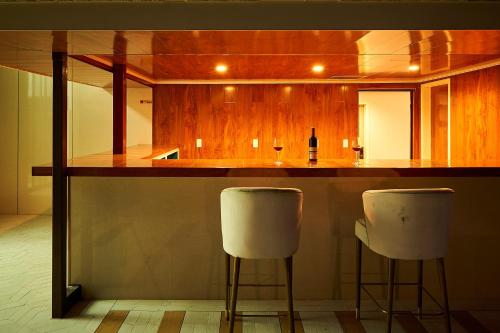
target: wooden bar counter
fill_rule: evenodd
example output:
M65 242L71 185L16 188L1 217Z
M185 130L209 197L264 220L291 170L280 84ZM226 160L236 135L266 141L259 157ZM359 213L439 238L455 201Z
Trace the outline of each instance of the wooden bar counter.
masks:
M279 166L272 160L246 159L191 159L169 160L154 159L154 157L162 154L172 148L154 148L150 145L139 145L128 148L127 154L121 155L114 155L110 152L91 155L72 159L68 163L68 176L107 177L495 177L500 176L500 163L495 161L487 162L449 162L422 160L362 160L359 166L354 166L352 160L321 159L316 163L311 163L306 160L284 160ZM51 166L34 166L32 172L33 176L51 176Z
M500 279L500 266L494 265L499 249L500 226L497 209L500 192L500 164L452 165L427 161L364 161L360 167L354 167L351 160L322 160L311 166L306 160L286 161L277 167L272 160L191 160L187 159L173 160L156 160L174 147L155 149L148 145L128 147L126 155L98 154L73 159L68 162L69 186L69 283L82 285L85 299L194 299L217 300L224 298L224 258L220 227L220 192L227 187L248 186L294 187L303 190L304 200L300 247L294 262L295 298L304 300L333 299L352 300L354 296L355 248L354 223L363 213L361 194L368 189L448 187L455 189L454 219L450 227L449 254L446 259L449 276L450 304L487 307L499 306L500 292L489 287ZM273 260L242 265L242 273L246 281L253 283L280 283L283 279L280 263ZM281 288L250 288L241 292L242 299L269 299L285 297ZM367 271L374 280L384 280L386 265L383 260L366 251ZM436 293L440 290L432 265L425 265L425 286ZM401 265L399 273L402 280L414 280L414 263ZM33 167L34 175L50 176L51 167ZM401 289L400 299L415 299L410 290Z

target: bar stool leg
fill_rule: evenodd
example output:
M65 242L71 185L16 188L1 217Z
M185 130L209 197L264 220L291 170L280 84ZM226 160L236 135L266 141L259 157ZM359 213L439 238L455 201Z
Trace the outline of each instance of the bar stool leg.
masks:
M418 260L418 298L417 303L418 301L417 308L417 314L419 319L421 320L422 318L422 314L423 286L423 260Z
M288 306L289 328L289 333L295 333L294 316L293 303L292 282L293 264L292 266L293 260L293 259L290 255L290 257L285 258L286 273L287 277L286 281L288 301Z
M356 306L355 315L357 320L361 319L360 318L360 311L361 291L361 278L362 256L362 243L360 239L356 237Z
M234 329L234 324L236 312L236 307L238 288L239 281L240 261L241 260L239 257L235 257L234 260L234 267L233 282L232 286L231 305L230 318L229 333L233 333Z
M226 253L225 260L225 321L229 320L229 309L230 289L230 260L231 256L230 255Z
M451 333L451 324L448 297L446 280L445 271L444 258L438 258L438 267L442 283L442 287L444 300L444 312L446 323L446 332Z
M388 300L387 321L387 333L391 333L392 327L393 302L394 292L394 282L395 272L396 260L394 259L389 259L389 269L388 290Z

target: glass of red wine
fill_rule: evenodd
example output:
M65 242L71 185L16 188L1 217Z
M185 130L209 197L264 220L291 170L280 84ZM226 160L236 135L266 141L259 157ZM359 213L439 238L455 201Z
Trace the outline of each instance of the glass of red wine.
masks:
M356 155L354 164L355 166L359 166L360 164L360 153L362 149L362 144L360 139L358 138L356 138L351 141L351 146Z
M283 162L280 159L280 154L283 148L283 144L280 138L274 138L273 145L273 147L277 154L277 159L275 163L279 165L280 164Z

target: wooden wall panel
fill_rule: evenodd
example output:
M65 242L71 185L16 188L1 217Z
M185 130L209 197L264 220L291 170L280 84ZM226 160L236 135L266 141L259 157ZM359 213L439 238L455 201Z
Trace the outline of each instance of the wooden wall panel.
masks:
M448 160L448 84L436 86L430 88L431 107L431 160Z
M342 139L355 137L357 132L358 102L357 85L309 84L281 85L246 84L242 85L159 85L154 88L153 141L154 146L179 145L181 158L275 158L275 153L272 147L273 138L278 135L284 141L283 159L307 158L308 140L312 127L316 128L319 141L319 158L352 158L352 150L342 148ZM196 137L203 139L203 147L199 150L195 146ZM259 149L252 148L251 143L253 138L259 138Z
M451 159L457 161L473 161L500 160L500 65L489 68L456 76L451 78L451 122L450 126L451 136Z

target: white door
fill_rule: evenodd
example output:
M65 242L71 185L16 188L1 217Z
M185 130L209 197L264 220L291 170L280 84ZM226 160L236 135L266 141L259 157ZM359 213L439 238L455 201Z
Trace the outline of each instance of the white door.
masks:
M359 104L364 106L364 124L358 128L364 128L363 133L359 133L364 145L364 153L365 159L411 159L411 92L407 91L361 91L359 94Z

